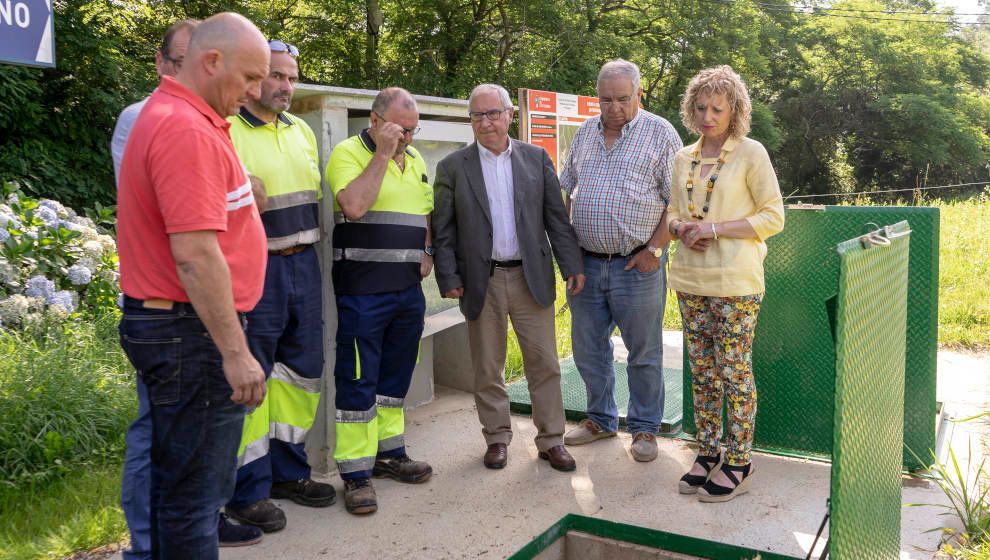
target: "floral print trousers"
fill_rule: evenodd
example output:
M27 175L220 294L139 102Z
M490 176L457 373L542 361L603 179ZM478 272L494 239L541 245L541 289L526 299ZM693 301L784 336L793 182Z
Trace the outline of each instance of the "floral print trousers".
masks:
M752 341L763 294L732 297L700 296L677 292L692 375L693 404L701 455L713 456L719 453L722 430L723 395L727 395L728 428L726 461L733 466L744 466L750 462L757 404L757 393L752 368Z

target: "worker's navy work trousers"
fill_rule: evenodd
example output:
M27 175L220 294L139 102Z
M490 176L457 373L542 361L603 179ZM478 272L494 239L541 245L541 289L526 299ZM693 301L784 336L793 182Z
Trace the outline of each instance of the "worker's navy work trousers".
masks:
M247 416L239 451L236 490L228 506L242 508L269 497L272 483L310 479L311 471L304 448L306 437L313 423L322 388L323 350L322 289L319 263L315 247L311 246L287 257L271 253L268 258L263 296L253 310L247 313L247 340L251 351L268 377L268 390L264 404Z

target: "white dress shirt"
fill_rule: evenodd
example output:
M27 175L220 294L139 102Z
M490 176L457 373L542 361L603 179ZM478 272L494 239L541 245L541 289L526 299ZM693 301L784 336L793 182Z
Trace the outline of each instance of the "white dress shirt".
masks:
M512 145L510 140L508 149L497 155L478 143L478 147L488 200L491 212L493 231L493 242L492 259L497 260L516 260L520 259L514 214L514 193L511 157Z

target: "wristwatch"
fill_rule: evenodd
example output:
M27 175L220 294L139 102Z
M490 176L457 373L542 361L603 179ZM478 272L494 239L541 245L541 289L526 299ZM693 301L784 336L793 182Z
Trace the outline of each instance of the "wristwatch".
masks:
M424 252L429 256L434 256L435 250L433 246L431 246L427 245L426 247L425 245Z
M662 257L663 253L663 249L654 247L651 245L649 245L646 250L651 253L654 257L658 258L658 259Z

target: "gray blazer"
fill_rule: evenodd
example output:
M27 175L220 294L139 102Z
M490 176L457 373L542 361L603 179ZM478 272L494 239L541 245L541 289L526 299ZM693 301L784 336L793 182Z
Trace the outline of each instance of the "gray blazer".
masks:
M431 229L435 253L435 275L441 295L456 288L464 286L464 294L460 301L460 310L469 321L477 319L484 305L492 264L493 233L492 220L477 144L473 143L445 157L438 165L434 185L434 206ZM516 228L524 274L528 286L537 303L545 307L552 306L555 299L555 285L551 248L564 278L583 273L583 260L576 236L567 216L557 175L548 154L543 148L510 139Z

